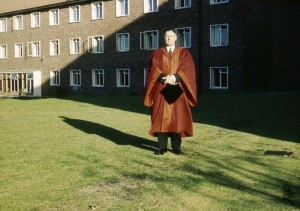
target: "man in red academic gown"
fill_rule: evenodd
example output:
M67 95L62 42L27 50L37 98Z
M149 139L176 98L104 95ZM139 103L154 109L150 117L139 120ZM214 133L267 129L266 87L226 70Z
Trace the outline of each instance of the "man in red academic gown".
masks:
M156 50L152 53L146 80L146 92L144 102L145 106L151 107L151 127L149 134L158 138L159 149L153 154L162 155L167 152L167 146L168 138L171 137L171 144L174 154L183 154L180 148L181 146L181 137L188 137L193 135L193 123L190 106L196 106L197 102L195 67L193 60L188 50L184 48L175 47L175 43L177 38L176 33L173 29L165 31L165 38L166 47L160 48Z

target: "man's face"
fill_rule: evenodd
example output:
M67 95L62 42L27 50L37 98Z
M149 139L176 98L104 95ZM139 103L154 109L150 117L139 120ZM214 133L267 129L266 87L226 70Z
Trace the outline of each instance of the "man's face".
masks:
M175 33L172 31L167 31L165 34L165 40L166 46L175 46L175 43L177 38L176 33Z

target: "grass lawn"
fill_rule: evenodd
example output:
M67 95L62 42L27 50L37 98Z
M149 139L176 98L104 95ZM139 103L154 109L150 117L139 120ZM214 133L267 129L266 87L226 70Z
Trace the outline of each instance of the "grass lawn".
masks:
M157 146L156 140L148 134L150 123L149 110L143 106L143 96L115 96L27 99L0 99L0 210L156 210L296 210L300 208L300 94L203 94L199 96L199 105L193 109L195 136L183 140L184 156L176 156L171 151L162 156L152 154Z

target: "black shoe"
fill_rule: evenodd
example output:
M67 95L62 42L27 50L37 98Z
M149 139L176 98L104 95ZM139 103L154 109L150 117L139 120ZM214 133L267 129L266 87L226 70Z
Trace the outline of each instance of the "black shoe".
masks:
M180 149L176 148L173 149L174 154L179 155L183 155L183 153Z
M153 153L156 155L162 155L167 152L167 149L160 149L155 152Z

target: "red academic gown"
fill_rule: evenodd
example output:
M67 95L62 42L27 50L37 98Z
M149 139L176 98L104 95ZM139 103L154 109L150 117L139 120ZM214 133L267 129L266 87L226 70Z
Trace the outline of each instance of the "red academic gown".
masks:
M193 136L193 122L190 107L196 106L197 102L195 67L193 60L188 50L184 48L176 47L170 56L166 48L161 48L154 51L151 56L150 66L149 67L146 80L146 92L144 101L144 105L151 108L151 128L149 132L150 135L155 136L157 132L168 132L179 133L181 137ZM181 80L179 84L183 92L179 98L174 103L170 104L166 102L164 97L160 92L166 85L159 82L157 80L161 73L169 75L176 74L180 76Z

